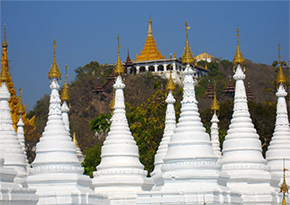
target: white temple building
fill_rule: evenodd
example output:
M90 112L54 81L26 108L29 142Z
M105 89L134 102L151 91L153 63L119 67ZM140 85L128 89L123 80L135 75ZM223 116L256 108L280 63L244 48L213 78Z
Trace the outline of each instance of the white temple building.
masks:
M108 201L110 205L117 205L121 204L132 205L136 204L137 192L141 192L146 180L147 171L144 170L144 168L139 159L138 147L130 131L126 116L123 90L125 86L122 80L121 74L125 73L121 62L119 49L121 48L118 44L118 59L114 71L117 76L115 83L113 86L115 90L115 97L114 108L110 130L103 144L101 154L101 162L97 167L97 171L94 172L93 185L94 191L97 193L108 194Z
M243 204L257 204L270 205L277 204L279 200L277 196L278 190L278 183L277 178L269 172L269 168L267 166L267 162L262 155L261 142L252 122L248 108L245 88L244 83L245 76L241 64L245 61L239 47L239 34L237 28L237 50L233 61L236 66L234 77L236 81L234 103L234 110L229 128L223 144L223 155L220 161L222 164L222 171L226 172L230 177L227 186L233 190L242 194Z
M50 86L51 92L49 109L48 120L44 131L40 140L37 144L36 151L36 157L32 164L27 181L29 188L33 188L37 190L36 194L40 195L38 205L47 204L81 204L85 205L98 204L102 205L107 203L105 195L95 194L91 188L91 179L87 176L83 175L83 170L76 154L76 148L63 121L61 110L61 102L58 90L59 88L58 80L61 76L55 57L55 49L56 45L54 45L54 55L53 62L48 75L51 80L51 84Z

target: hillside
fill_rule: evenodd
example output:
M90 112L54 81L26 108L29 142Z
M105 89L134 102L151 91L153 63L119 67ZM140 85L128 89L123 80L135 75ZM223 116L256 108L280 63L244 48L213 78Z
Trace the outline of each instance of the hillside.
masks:
M104 139L96 136L91 130L89 123L95 118L110 112L109 105L112 99L112 82L108 84L111 73L113 68L106 65L100 65L95 61L93 61L82 67L75 69L76 75L75 80L69 83L70 107L70 112L69 112L71 132L75 132L81 149L84 151L90 148L101 144ZM261 137L264 151L270 140L274 128L275 118L275 105L276 101L274 81L275 83L276 73L272 66L254 63L247 59L245 63L246 73L245 86L249 81L254 98L249 104L250 110L253 121ZM152 138L155 142L149 161L151 162L155 151L162 136L165 112L165 108L164 99L166 94L164 90L167 80L150 73L146 73L141 75L131 74L123 77L126 86L124 90L129 124L132 128L134 123L137 123L135 116L139 110L145 109L157 112L156 104L163 104L162 108L164 113L160 113L156 118L159 122L158 126L162 131ZM223 92L227 86L229 77L233 75L233 64L225 59L217 63L212 62L207 65L210 70L209 76L200 77L196 90L196 94L199 104L198 104L202 120L208 131L210 124L211 113L209 109L212 99L205 94L209 80L213 89L213 81L216 81L218 101L221 103L220 120L220 136L222 141L228 127L232 113L233 105L233 98L227 95ZM37 102L34 108L29 114L29 116L36 115L37 135L41 135L46 122L48 110L48 102L49 96L45 96ZM176 107L178 117L182 95L182 88L178 85L174 93L177 102ZM105 92L97 93L95 88L98 84L107 88ZM33 150L36 141L32 142L27 142ZM141 136L135 135L134 136L139 144ZM199 65L204 66L204 62L199 62ZM148 115L140 117L151 117Z

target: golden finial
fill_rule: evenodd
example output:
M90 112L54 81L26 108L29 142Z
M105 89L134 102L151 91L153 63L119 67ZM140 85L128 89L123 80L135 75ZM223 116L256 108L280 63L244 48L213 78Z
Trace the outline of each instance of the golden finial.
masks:
M290 193L287 191L289 190L289 186L286 184L285 173L288 169L285 168L285 159L283 159L283 168L284 166L283 171L283 182L280 187L280 192L282 192L283 196L283 198L282 205L286 205L286 201L285 196L286 193Z
M148 36L153 36L152 25L151 15L149 18L148 24L149 22L148 29Z
M286 78L284 74L282 69L282 65L280 53L280 46L278 43L278 51L279 65L279 69L278 74L276 79L276 83L279 84L281 83L284 84L286 83Z
M20 87L19 89L19 100L17 113L23 115L25 112L25 110L22 103L21 96L22 91Z
M207 62L206 61L205 68L207 71L208 69Z
M68 77L67 70L68 68L66 64L65 69L65 81L62 93L61 94L61 100L63 101L67 101L68 103L69 99L68 89L67 78Z
M8 44L6 40L6 23L4 23L4 37L2 45L3 48L7 48L8 46Z
M169 91L170 90L174 90L175 89L175 85L172 78L172 74L171 67L173 65L170 65L170 76L166 86L166 90ZM170 55L170 61L172 58L170 53Z
M55 52L55 48L57 47L55 39L53 40L54 48L54 52L53 63L50 68L50 70L48 74L49 79L54 78L59 79L61 78L61 74L59 70L58 64L56 62Z
M175 53L173 53L173 57L175 60L176 56Z
M181 58L183 64L193 64L195 60L192 54L191 50L189 46L188 39L188 29L190 29L190 26L188 26L187 20L185 23L186 29L186 47L184 48L184 52L182 57Z
M217 101L216 92L216 83L214 80L214 98L211 105L211 110L213 110L217 111L221 108L220 107Z
M124 73L124 68L121 61L120 56L120 50L119 41L120 39L119 34L117 38L118 42L118 57L117 62L114 68L114 71L115 75L120 75Z
M113 89L113 96L109 106L112 113L113 113L115 104L115 89Z
M239 47L239 34L240 36L239 31L239 29L238 26L236 31L237 33L237 49L235 55L233 59L233 63L236 64L240 64L244 63L244 58Z
M72 140L75 144L76 147L79 147L78 143L76 139L76 135L74 131L73 133L73 140Z

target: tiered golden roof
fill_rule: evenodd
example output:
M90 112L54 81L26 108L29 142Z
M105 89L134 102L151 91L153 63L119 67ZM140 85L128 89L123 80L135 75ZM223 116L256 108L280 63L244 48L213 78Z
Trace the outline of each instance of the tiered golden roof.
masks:
M195 59L202 60L209 59L213 58L213 56L209 54L204 51L204 52L196 56Z
M11 116L13 124L15 131L17 131L17 124L19 120L18 108L19 106L19 97L20 96L16 97L16 89L14 89L14 85L12 81L12 77L10 76L9 69L9 62L7 53L8 49L8 44L6 38L6 26L4 23L4 39L2 45L2 49L1 70L1 82L5 81L8 89L10 93L10 97L8 101L11 112ZM35 124L34 123L35 117L34 115L31 119L27 119L26 112L22 115L22 119L25 125L25 127L31 127L29 128L35 130L36 128ZM25 109L26 106L24 104L23 108Z
M119 36L117 37L118 43L118 57L117 62L114 68L114 71L115 75L120 75L124 73L124 68L121 61L120 56L120 47L119 42L120 38Z
M165 59L165 56L161 55L160 51L159 51L157 46L156 45L153 35L152 28L152 23L151 16L149 19L148 34L145 44L143 48L141 51L140 55L136 54L136 62L139 61L145 61L152 60Z
M191 48L189 47L188 38L188 29L190 29L190 27L188 25L187 21L185 22L186 30L186 46L185 46L183 54L181 58L183 64L194 64L195 60L191 51Z
M49 79L50 79L54 78L59 79L61 78L61 74L57 63L56 64L55 49L58 46L54 43L56 43L55 39L53 40L54 48L54 52L53 63L50 68L50 70L48 74Z
M61 95L61 99L62 101L66 101L68 102L70 98L69 99L68 88L67 79L68 75L67 72L67 68L68 68L66 64L65 70L66 68L65 81L64 85Z
M220 106L217 101L216 92L216 82L214 82L214 98L211 105L211 110L213 110L218 111L220 108Z
M276 79L276 83L278 84L283 83L281 84L285 84L287 81L282 69L282 64L280 54L280 46L278 43L278 48L279 56L278 54L279 62L279 69L278 74Z
M239 28L237 27L237 49L235 55L233 59L233 63L236 64L240 64L244 63L244 58L241 52L239 45L239 34L240 36L239 32Z

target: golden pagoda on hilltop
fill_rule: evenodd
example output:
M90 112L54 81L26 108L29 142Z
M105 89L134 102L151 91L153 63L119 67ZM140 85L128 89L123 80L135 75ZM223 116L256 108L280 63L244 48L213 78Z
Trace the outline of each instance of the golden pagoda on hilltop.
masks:
M153 35L152 28L152 23L151 16L149 19L148 34L145 44L143 48L143 50L141 50L141 54L140 55L136 54L136 62L139 61L157 60L161 59L165 59L165 56L161 55L160 51L159 51L157 46L156 45Z
M6 84L11 96L9 100L8 99L10 109L11 111L11 116L13 124L15 131L17 131L17 124L19 120L19 113L17 112L20 105L19 95L17 98L16 95L16 90L12 81L12 78L9 73L9 62L7 52L8 44L6 38L6 26L4 23L4 39L2 45L2 51L1 70L7 69L8 79L6 82ZM25 110L24 113L22 115L22 119L26 127L27 124L30 128L34 129L36 128L34 124L35 116L34 116L30 119L27 118L26 114ZM24 111L27 105L24 105Z

